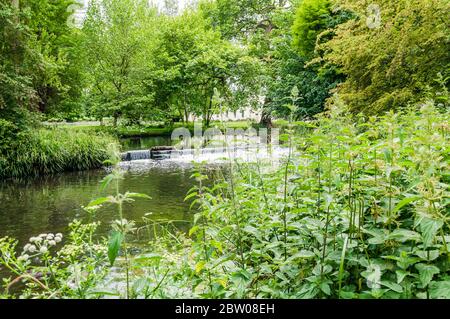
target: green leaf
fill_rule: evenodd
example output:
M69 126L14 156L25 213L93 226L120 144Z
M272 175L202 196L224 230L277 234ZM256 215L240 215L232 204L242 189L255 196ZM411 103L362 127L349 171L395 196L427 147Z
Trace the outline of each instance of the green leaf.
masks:
M313 252L305 250L301 250L301 251L297 253L293 256L292 255L291 259L302 258L311 258L315 256L315 254Z
M189 237L190 237L197 232L200 228L200 227L196 225L197 226L192 227L189 231Z
M320 288L325 294L329 296L331 295L331 291L330 287L328 283L324 283L324 282L320 284Z
M407 278L405 277L411 274L407 271L403 270L396 270L397 280L397 284L401 284L401 282L405 279L403 278Z
M114 175L111 174L107 176L101 181L101 190L105 190L114 178Z
M385 281L381 281L381 283L384 287L385 286L398 293L402 293L403 291L402 287L398 284L393 282Z
M450 280L445 281L431 282L429 286L430 297L434 299L450 299Z
M399 202L393 210L392 213L396 213L397 212L405 206L411 203L421 199L422 198L418 196L415 196L411 197L407 197L403 199L403 200Z
M138 262L158 261L164 257L159 254L153 253L149 253L147 254L140 255L134 258L135 261Z
M200 261L196 264L195 268L195 272L198 274L203 270L206 264L206 262L204 261Z
M91 207L101 205L107 202L110 202L111 198L109 197L100 197L102 198L98 198L90 202L87 207Z
M440 251L438 250L427 250L429 251L419 250L421 251L417 251L414 253L422 259L429 262L430 261L432 261L440 257Z
M248 225L244 227L243 230L244 231L254 236L254 237L258 237L259 235L259 230L254 227L250 225Z
M390 149L386 148L383 151L384 156L386 161L390 163L392 160L392 153Z
M419 272L419 278L424 288L425 287L431 282L431 281L434 275L440 273L440 269L434 266L421 263L415 265L415 267Z
M108 248L108 255L111 266L113 266L116 259L119 253L124 237L122 233L120 232L113 232L111 236L110 236Z
M198 194L198 192L193 192L191 193L187 196L185 197L184 201L187 201L192 198L197 196Z
M127 198L138 198L147 199L151 200L152 198L149 196L145 194L139 193L126 193L125 196Z
M443 222L439 220L432 219L427 217L423 217L420 222L420 227L425 247L429 247L432 243L439 229L443 226Z
M416 241L420 241L421 237L419 233L412 231L404 229L396 229L389 235L389 239L393 239L400 242L404 242L410 240Z

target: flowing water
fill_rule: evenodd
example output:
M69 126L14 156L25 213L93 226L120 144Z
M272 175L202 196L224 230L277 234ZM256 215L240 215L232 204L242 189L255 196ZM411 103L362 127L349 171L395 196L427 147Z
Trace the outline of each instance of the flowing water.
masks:
M0 237L8 236L19 239L22 244L31 237L41 233L60 232L67 234L67 225L75 219L84 219L88 217L81 206L86 205L93 199L114 193L113 189L101 190L100 182L108 173L105 169L80 172L74 172L18 181L9 180L0 182L0 201L2 205L0 212ZM192 221L192 213L189 209L190 204L183 201L194 182L190 177L192 173L192 165L168 165L161 162L147 161L146 165L129 163L125 168L126 172L124 180L120 181L120 190L147 194L152 197L152 200L139 200L126 206L124 218L139 221L145 216L155 219L161 219L185 221ZM110 223L118 217L116 211L113 206L100 209L95 218L103 224L98 231L102 235L106 235L111 228ZM123 141L125 150L132 149L148 148L157 145L166 145L168 141L164 138L148 138ZM179 222L180 227L189 227L187 223Z
M227 166L223 165L225 157L235 157L251 161L260 156L279 157L287 152L278 148L274 154L259 154L258 150L238 147L222 150L206 149L177 151L165 160L157 161L149 159L148 150L155 146L167 146L172 144L170 138L160 137L122 140L122 147L125 153L134 150L144 150L132 156L134 160L122 162L120 166L125 172L124 179L119 182L120 192L142 193L151 196L152 200L140 199L124 205L124 218L137 222L138 231L132 240L134 248L138 249L152 239L152 227L144 227L153 222L166 222L182 231L188 231L192 225L194 211L190 208L191 202L185 202L186 195L196 182L190 177L194 171L194 162L206 163L206 173L210 178L206 183L212 183L218 173L222 176L227 174ZM101 181L110 173L105 169L80 172L73 172L31 179L0 181L0 237L8 236L19 240L19 247L23 247L31 237L44 233L62 233L67 236L69 223L76 219L88 222L90 216L81 208L97 198L116 194L113 185L102 191ZM96 213L95 220L101 223L97 233L98 236L107 236L111 229L111 222L118 219L117 208L111 205L103 207ZM0 268L0 280L6 270Z
M30 237L49 232L67 234L67 225L75 219L85 220L89 217L82 207L94 199L114 194L114 189L101 190L101 181L109 173L104 169L81 172L75 172L18 181L11 180L0 182L0 201L2 205L0 212L0 237L8 236L19 240L21 245L26 243ZM234 148L230 151L221 151L201 150L197 153L191 150L176 153L173 157L163 161L156 161L147 159L120 163L121 167L126 171L125 178L120 181L120 191L142 193L151 196L151 200L140 199L135 202L126 205L124 218L138 222L143 219L175 221L174 225L183 230L188 230L194 214L190 209L190 202L183 201L189 190L193 187L195 182L191 177L193 170L192 161L209 163L209 174L213 177L218 170L226 170L220 164L225 156L240 157L251 161L258 153L251 149ZM171 144L170 138L160 137L122 140L124 151L135 150L147 150L154 146L166 146ZM119 218L115 206L101 208L94 219L102 223L99 229L99 235L107 235L111 228L111 222ZM138 237L134 241L143 243L149 241L148 237Z

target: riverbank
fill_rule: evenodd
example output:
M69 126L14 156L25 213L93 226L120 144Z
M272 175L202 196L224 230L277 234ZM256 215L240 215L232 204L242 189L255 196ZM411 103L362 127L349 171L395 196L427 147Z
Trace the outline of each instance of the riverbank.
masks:
M181 128L186 128L192 132L194 131L194 123L190 123L186 124L182 123L175 123L171 126L165 125L162 123L150 123L139 125L128 126L122 125L115 127L110 124L102 125L98 122L92 121L79 122L69 123L64 122L48 123L43 124L49 127L60 127L75 131L94 132L101 132L106 133L122 138L154 137L161 136L166 137L170 137L174 129ZM251 127L257 127L256 123L249 121L234 121L232 122L227 122L223 123L217 122L212 122L210 127L221 126L225 126L226 128L241 129L245 130Z
M119 149L119 145L116 139L110 135L104 132L75 130L71 130L63 127L44 128L28 129L17 134L6 144L0 150L0 178L17 178L51 174L69 171L79 171L103 167L106 161L114 157Z

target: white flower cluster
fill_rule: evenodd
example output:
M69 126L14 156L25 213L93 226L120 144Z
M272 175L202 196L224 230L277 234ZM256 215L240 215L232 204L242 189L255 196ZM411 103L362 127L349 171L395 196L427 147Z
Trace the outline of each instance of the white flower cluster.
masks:
M18 259L22 261L26 261L30 258L30 254L43 254L47 253L50 247L55 246L62 241L63 235L60 233L55 234L49 233L43 233L36 237L31 237L28 243L24 246L24 250L22 254Z

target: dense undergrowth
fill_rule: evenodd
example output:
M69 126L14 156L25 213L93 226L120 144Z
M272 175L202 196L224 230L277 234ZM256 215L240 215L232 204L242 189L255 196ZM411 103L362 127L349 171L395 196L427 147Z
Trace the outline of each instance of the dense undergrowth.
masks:
M105 161L112 157L113 150L117 149L118 145L117 141L108 135L101 133L74 131L62 128L44 129L29 129L14 133L14 129L9 122L0 123L0 127L2 140L0 144L0 178L17 178L64 172L65 171L77 171L102 167Z
M127 220L121 204L145 196L137 194L118 194L92 202L86 209L86 222L92 222L95 212L100 205L115 204L118 208L118 221L114 222L108 245L92 241L91 232L95 226L72 225L73 233L83 232L83 237L73 235L59 252L21 250L12 239L0 239L0 263L15 274L6 280L3 298L12 297L11 290L15 278L25 281L22 297L88 298L111 297L149 298L450 298L449 136L449 112L438 112L432 102L427 102L417 111L398 113L391 112L379 117L351 117L339 106L298 128L298 133L289 135L292 152L284 162L230 163L224 169L223 178L218 180L213 187L208 187L201 166L193 176L199 184L186 196L199 209L195 216L195 224L187 235L168 232L149 244L147 252L132 257L127 239L136 231L137 225ZM121 172L113 172L104 183L120 180ZM113 275L105 275L110 264L119 264ZM66 251L77 251L68 259Z

